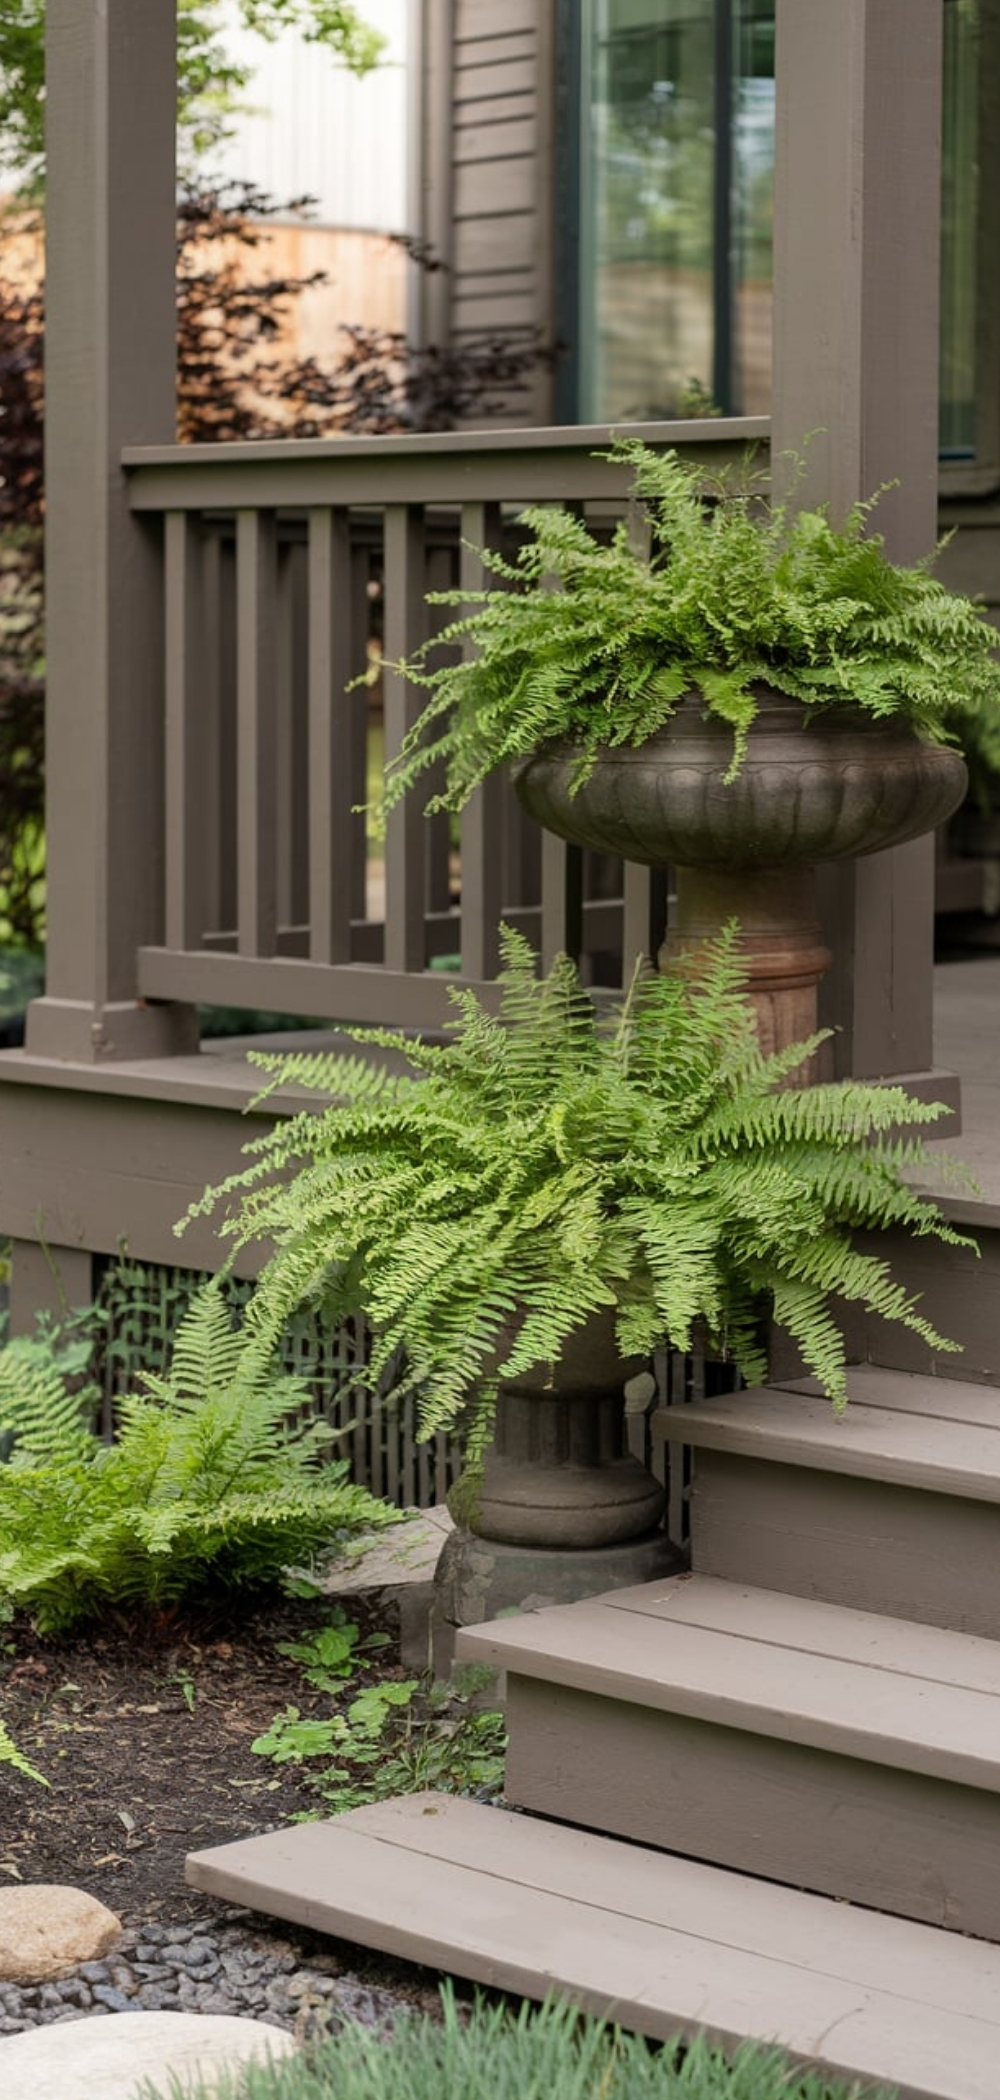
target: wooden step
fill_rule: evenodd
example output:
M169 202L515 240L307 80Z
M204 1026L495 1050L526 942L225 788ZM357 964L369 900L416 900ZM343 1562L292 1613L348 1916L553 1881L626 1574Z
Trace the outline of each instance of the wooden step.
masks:
M226 1900L535 1999L554 1991L654 2038L705 2029L729 2046L747 2037L782 2044L799 2059L821 2062L846 2077L891 2083L902 2100L997 2100L1000 2057L1000 1951L977 1942L601 1837L452 1797L426 1793L215 1848L188 1859L187 1881Z
M510 1738L505 1795L516 1806L916 1919L1000 1939L1000 1643L694 1575L463 1630L457 1652L506 1672Z
M850 1405L839 1418L811 1381L735 1394L655 1413L652 1434L672 1444L693 1447L692 1564L698 1572L1000 1640L1000 1392L996 1388L863 1367L849 1373Z

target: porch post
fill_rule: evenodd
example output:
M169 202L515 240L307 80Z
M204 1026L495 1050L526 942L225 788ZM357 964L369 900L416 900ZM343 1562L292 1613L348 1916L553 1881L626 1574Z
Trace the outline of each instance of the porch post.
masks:
M160 553L145 523L130 516L120 458L125 443L173 442L175 431L175 0L47 0L46 496L48 973L46 995L29 1009L26 1046L31 1054L86 1061L165 1053L196 1042L193 1008L141 1005L136 996L136 949L162 939L163 855L162 579Z
M800 453L810 432L800 501L829 503L836 517L889 480L900 484L881 500L876 521L893 559L910 563L930 551L936 538L942 0L777 0L777 105L772 448L778 486L789 486L788 448ZM839 1075L877 1076L925 1071L932 1066L933 837L906 846L821 872L826 931L834 957L822 1019L838 1030L834 1054Z

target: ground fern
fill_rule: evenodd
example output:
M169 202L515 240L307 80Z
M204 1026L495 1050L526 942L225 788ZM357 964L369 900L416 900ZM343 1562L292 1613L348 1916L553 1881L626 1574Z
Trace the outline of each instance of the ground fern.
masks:
M273 1352L235 1328L219 1290L209 1286L197 1297L178 1330L171 1369L121 1401L118 1440L109 1447L80 1422L79 1407L37 1345L13 1343L0 1354L0 1435L12 1439L11 1456L0 1468L0 1609L29 1609L40 1631L60 1631L108 1606L164 1608L212 1591L245 1589L276 1582L288 1564L301 1564L373 1526L390 1521L392 1512L347 1479L345 1465L328 1463L330 1432L315 1419L304 1383L275 1369Z

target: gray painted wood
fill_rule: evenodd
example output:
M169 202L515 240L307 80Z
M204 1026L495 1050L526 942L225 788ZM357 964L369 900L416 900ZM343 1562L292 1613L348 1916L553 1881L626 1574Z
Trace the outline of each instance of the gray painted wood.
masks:
M938 294L942 6L932 0L778 0L774 280L774 458L800 451L808 433L807 468L795 500L827 500L837 516L885 483L899 483L880 505L879 521L894 559L910 562L930 552L937 538ZM825 985L821 1018L839 1031L835 1046L838 1072L877 1076L930 1065L934 846L927 840L824 873L821 890L834 965Z
M144 948L139 957L139 982L145 996L154 999L189 999L327 1019L436 1030L453 1014L446 975L414 968L367 968L321 965L284 956L261 959L205 950L196 954ZM474 986L486 1005L496 1007L498 997L495 985Z
M461 818L461 926L460 943L463 974L479 979L492 978L499 967L499 926L505 902L503 891L503 811L507 798L501 778L494 773L477 791ZM498 550L502 531L499 505L464 504L461 513L461 588L471 593L489 587L494 580L476 551L480 547Z
M1000 1641L1000 1514L993 1503L887 1485L884 1481L736 1456L724 1450L700 1448L695 1454L690 1510L692 1564L696 1572L856 1608Z
M675 1851L915 1920L1000 1940L1000 1890L995 1867L1000 1834L998 1796L768 1736L595 1695L591 1690L512 1675L507 1680L508 1751L504 1798L534 1814L551 1815L669 1852Z
M460 1631L456 1651L514 1675L577 1688L595 1696L796 1743L801 1747L919 1773L954 1785L1000 1795L1000 1649L986 1641L694 1575Z
M277 733L276 700L277 545L273 515L247 508L237 518L237 607L236 705L237 713L237 929L240 955L267 958L275 953L278 926L276 778Z
M780 2040L802 2059L819 2059L849 2076L893 2080L903 2100L994 2100L1000 2021L1000 1958L992 1947L680 1859L444 1796L422 1795L195 1855L187 1866L191 1882L225 1898L490 1984L540 1997L551 1988L654 2037L701 2028L730 2044L746 2036Z
M524 326L550 342L553 331L552 233L554 164L550 119L555 95L553 53L554 11L549 0L524 0L486 15L474 0L454 0L454 32L450 63L451 257L449 336L456 341L461 331L508 334L513 326ZM491 420L531 424L545 422L551 416L552 376L540 367L508 388Z
M398 972L421 971L425 964L424 899L425 822L420 796L409 795L389 814L385 845L386 917L385 960L388 969ZM423 597L423 511L416 506L390 505L385 512L385 655L389 665L409 655L424 637L426 612ZM398 754L406 734L421 712L420 692L395 672L385 671L385 751L387 764Z
M164 541L165 630L164 755L165 829L165 929L167 945L185 948L199 945L206 929L206 875L207 849L214 813L207 795L209 780L205 742L207 715L204 686L205 646L202 591L203 561L198 521L181 512L166 517Z
M838 1418L827 1400L802 1393L765 1391L723 1396L683 1411L660 1409L650 1421L654 1437L698 1447L716 1448L778 1464L810 1466L937 1492L1000 1503L1000 1396L940 1380L944 1390L932 1413L918 1391L909 1407L898 1404L898 1388L906 1383L900 1374L886 1373L897 1393L897 1406L860 1399ZM923 1393L940 1382L929 1379L914 1380ZM865 1373L854 1375L854 1391L861 1389Z
M324 509L309 514L309 654L308 677L309 750L309 957L313 963L341 964L350 961L352 890L355 860L365 852L361 820L352 815L357 773L355 743L361 739L358 709L345 687L357 669L357 639L352 631L351 548L346 512Z
M146 1046L150 1055L194 1040L193 1016L148 1012L136 1002L136 952L142 941L163 938L163 749L162 560L156 539L131 517L121 459L123 445L171 442L174 435L175 57L173 0L150 0L137 40L131 0L55 0L47 10L46 330L48 937L47 993L29 1015L29 1037L40 1054L109 1058Z
M675 447L681 457L704 463L709 477L725 464L742 460L747 444L767 444L770 428L768 418L737 418L614 426L595 425L509 431L493 430L393 437L260 441L190 447L165 445L131 446L123 451L131 510L161 513L176 508L232 510L244 507L310 507L317 504L425 503L460 504L464 501L593 500L626 496L632 474L595 456L606 450L613 435L636 436Z
M549 970L560 953L567 953L575 959L579 957L582 943L583 881L583 861L580 849L567 844L548 831L543 831L541 841L541 961L543 970Z

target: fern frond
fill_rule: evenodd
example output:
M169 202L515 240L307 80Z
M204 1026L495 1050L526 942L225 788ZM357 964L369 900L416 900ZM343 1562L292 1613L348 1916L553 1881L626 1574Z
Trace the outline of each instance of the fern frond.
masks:
M708 711L734 731L730 779L739 769L757 707L754 686L765 682L813 711L848 706L906 724L928 741L963 741L983 768L1000 768L1000 676L994 630L981 608L945 589L923 563L907 569L893 565L871 523L872 504L859 503L838 530L826 512L764 507L752 479L730 480L705 500L701 471L635 441L621 441L608 456L633 468L633 495L646 505L651 545L646 556L622 529L598 542L583 522L550 506L522 513L525 538L514 562L482 552L497 588L437 593L432 600L460 614L404 663L394 666L426 695L424 710L388 769L381 821L403 794L444 770L427 808L457 811L494 767L523 760L554 739L570 743L579 754L573 783L586 779L603 745L641 743L666 724L684 693L701 693Z
M362 1080L353 1099L343 1087L304 1119L281 1120L254 1151L253 1180L239 1174L204 1199L229 1203L225 1226L238 1249L266 1239L272 1247L247 1314L245 1336L263 1364L293 1312L308 1303L332 1320L363 1313L374 1335L367 1381L385 1394L417 1394L421 1436L459 1427L476 1453L487 1443L497 1381L554 1361L569 1336L599 1307L615 1308L620 1346L641 1353L669 1343L685 1350L703 1329L752 1376L761 1376L760 1324L770 1302L783 1309L810 1362L835 1399L843 1392L843 1365L828 1307L835 1298L852 1299L933 1339L916 1308L877 1261L854 1248L852 1231L892 1226L967 1244L914 1183L930 1166L917 1126L934 1123L937 1106L912 1102L900 1089L855 1085L784 1091L782 1082L811 1046L762 1058L731 926L690 982L638 970L619 1008L597 1014L565 956L541 979L526 940L503 931L500 1014L491 1016L467 990L458 994L452 1040L421 1062L421 1076L370 1096Z

